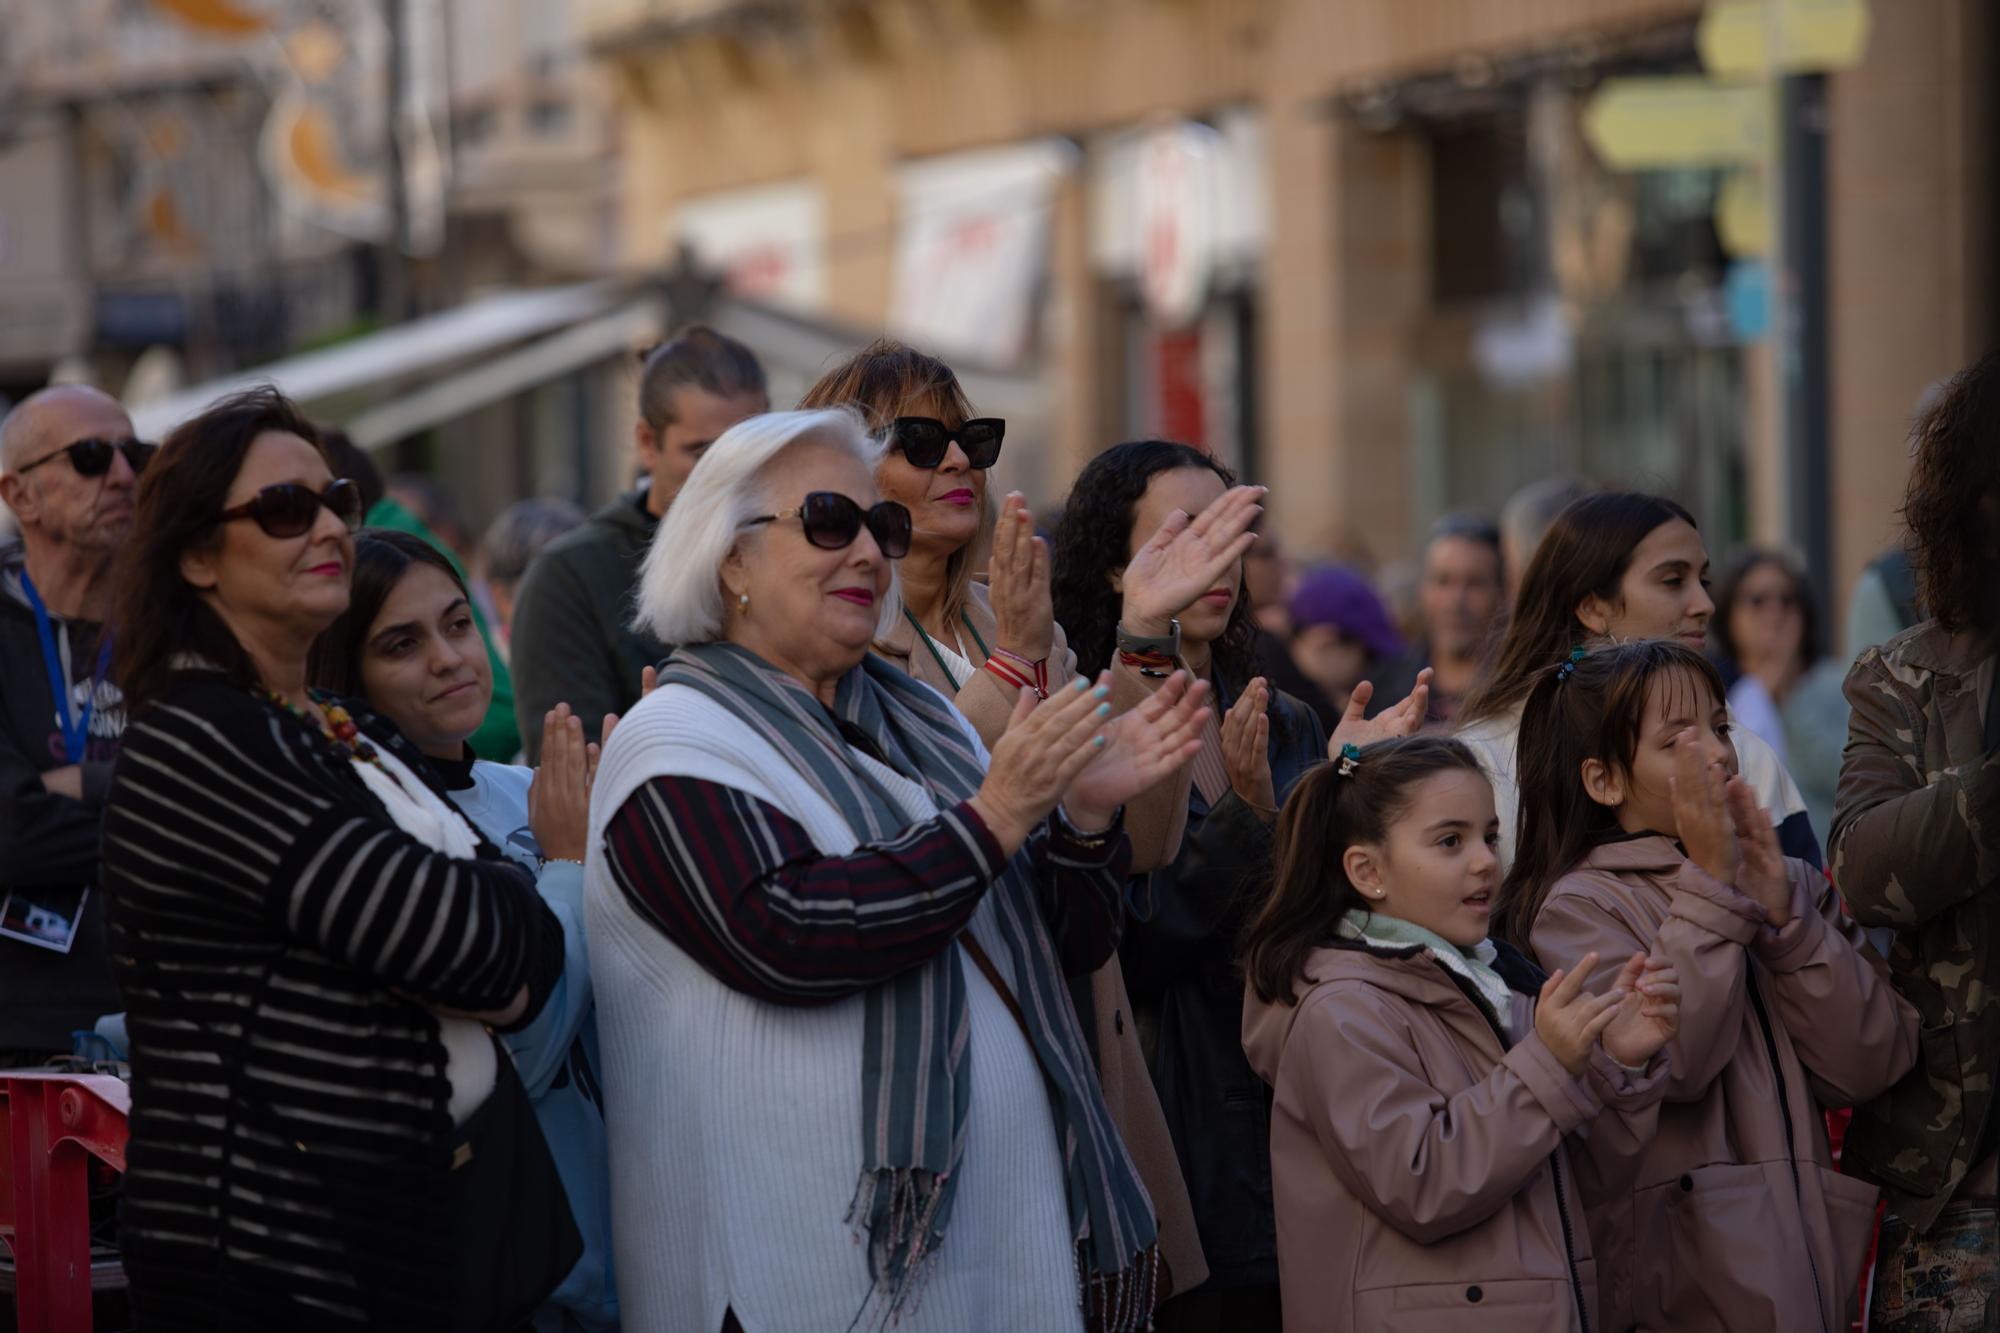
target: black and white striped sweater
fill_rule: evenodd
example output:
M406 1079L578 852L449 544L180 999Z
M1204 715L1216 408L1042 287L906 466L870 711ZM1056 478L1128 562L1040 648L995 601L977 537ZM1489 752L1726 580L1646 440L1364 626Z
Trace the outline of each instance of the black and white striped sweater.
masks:
M343 753L302 721L213 673L187 674L165 699L130 723L109 794L103 861L115 965L129 1012L134 1098L121 1235L141 1328L152 1330L438 1329L448 1326L448 1084L433 1006L476 1012L504 1009L524 984L536 1013L563 966L563 933L527 873L483 844L476 862L438 855L398 829L362 784ZM361 729L428 778L429 768L387 723L354 706Z

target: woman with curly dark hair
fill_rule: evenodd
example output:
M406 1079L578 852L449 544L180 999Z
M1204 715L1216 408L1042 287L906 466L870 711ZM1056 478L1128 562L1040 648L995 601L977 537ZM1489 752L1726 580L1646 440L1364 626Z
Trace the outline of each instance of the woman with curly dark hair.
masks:
M1859 655L1844 685L1851 713L1830 844L1835 877L1856 921L1894 932L1888 965L1896 987L1921 1013L1924 1058L1893 1090L1857 1110L1844 1148L1844 1168L1884 1186L1890 1211L1882 1229L1871 1326L1890 1333L1948 1322L1952 1291L1917 1278L1936 1271L1989 1273L1999 1261L1994 1222L2000 1179L1992 1070L2000 1042L2000 1005L1990 999L2000 979L2000 942L1993 889L2000 861L2000 684L1996 684L1996 633L2000 627L2000 357L1996 352L1959 374L1917 422L1904 515L1921 604L1931 618Z
M1153 1073L1189 1190L1211 1276L1208 1286L1161 1308L1162 1329L1276 1329L1279 1325L1276 1250L1268 1148L1269 1095L1241 1050L1242 979L1234 960L1238 930L1269 867L1271 833L1282 795L1305 769L1326 759L1328 742L1317 715L1255 674L1253 622L1243 588L1243 555L1254 539L1247 531L1227 544L1228 563L1169 605L1151 594L1163 584L1151 575L1179 533L1200 533L1259 505L1262 489L1242 486L1207 454L1183 444L1154 440L1115 445L1088 464L1071 490L1054 543L1053 603L1083 672L1111 669L1120 706L1129 706L1181 667L1210 684L1214 703L1197 757L1179 775L1172 858L1163 867L1136 881L1121 957L1141 1022L1157 1023ZM1409 732L1424 716L1426 681L1410 698L1373 721L1361 720L1373 687L1358 686L1334 737L1334 746Z

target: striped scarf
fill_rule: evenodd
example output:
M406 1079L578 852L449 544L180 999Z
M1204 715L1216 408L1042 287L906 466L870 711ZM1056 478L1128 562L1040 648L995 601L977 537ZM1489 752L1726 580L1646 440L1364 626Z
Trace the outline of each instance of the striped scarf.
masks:
M925 963L865 992L863 1063L863 1167L849 1220L866 1231L870 1275L894 1312L911 1294L948 1228L970 1111L970 1021L959 949L945 949ZM940 808L956 805L977 792L985 772L958 715L944 698L871 653L840 681L831 712L802 684L738 645L714 643L678 648L661 671L660 684L683 684L725 706L782 754L802 780L840 812L862 844L888 841L903 831L910 817L859 761L844 734L867 738L888 767L925 787ZM1064 1160L1067 1201L1082 1290L1093 1328L1139 1330L1149 1324L1156 1271L1153 1208L1110 1118L1051 940L1041 919L1035 874L1025 850L1015 855L988 890L996 925L1047 1086Z

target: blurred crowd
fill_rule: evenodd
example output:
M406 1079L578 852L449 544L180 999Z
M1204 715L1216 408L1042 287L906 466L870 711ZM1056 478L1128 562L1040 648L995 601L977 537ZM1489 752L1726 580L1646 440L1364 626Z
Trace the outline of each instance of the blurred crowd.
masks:
M0 492L19 529L0 557L0 1066L106 1067L132 1080L130 1171L94 1205L93 1236L129 1273L138 1328L781 1329L1770 1328L1923 1328L1941 1296L1911 1274L1992 1282L1992 844L1994 467L1985 450L2000 362L1969 369L1919 424L1908 545L1870 566L1833 648L1804 570L1785 552L1748 548L1716 573L1697 517L1674 500L1552 476L1487 514L1450 514L1402 561L1305 562L1263 521L1262 492L1187 444L1132 440L1096 455L1046 525L986 483L1007 437L938 358L885 341L830 369L793 411L776 411L750 349L695 327L641 355L633 487L597 511L529 497L476 534L431 481L380 474L368 453L268 388L221 400L156 446L99 390L44 389L0 422ZM1867 1295L1878 1190L1888 1199L1879 1280Z

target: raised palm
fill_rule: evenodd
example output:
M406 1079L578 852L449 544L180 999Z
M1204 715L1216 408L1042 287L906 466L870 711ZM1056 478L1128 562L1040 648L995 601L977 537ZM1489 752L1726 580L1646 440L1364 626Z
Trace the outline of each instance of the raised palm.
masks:
M1370 718L1364 714L1375 690L1371 682L1363 681L1357 684L1342 717L1329 738L1328 753L1330 759L1338 759L1346 745L1362 747L1377 741L1412 735L1421 729L1427 720L1431 670L1425 667L1418 675L1416 685L1405 699Z
M1205 682L1190 683L1186 673L1178 672L1138 706L1110 722L1102 731L1107 741L1101 753L1072 782L1064 800L1073 811L1107 815L1168 777L1199 750L1204 710L1208 708L1209 688Z
M1122 577L1126 628L1158 631L1216 585L1257 540L1249 528L1260 513L1264 487L1237 486L1192 518L1180 510L1170 515L1128 563Z

